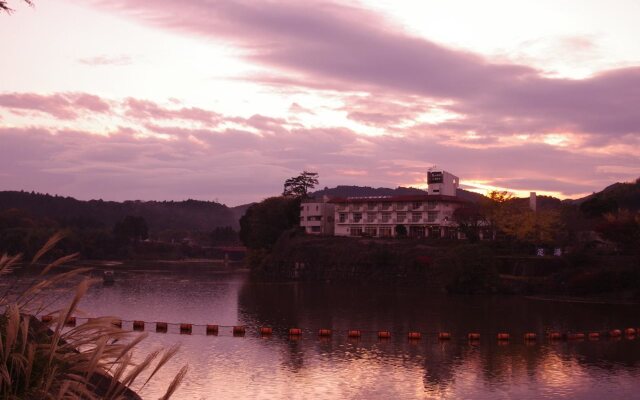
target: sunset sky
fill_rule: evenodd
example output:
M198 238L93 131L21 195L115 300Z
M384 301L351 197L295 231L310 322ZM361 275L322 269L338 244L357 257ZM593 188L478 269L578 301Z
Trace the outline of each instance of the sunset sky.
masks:
M425 186L427 168L435 164L459 176L464 188L482 192L498 187L522 194L531 191L565 198L583 196L617 181L629 181L640 176L640 1L543 0L524 2L505 0L453 0L332 2L328 1L94 0L36 0L33 9L16 0L8 2L16 12L0 15L1 58L0 67L0 190L32 190L90 199L218 200L233 206L281 193L283 181L305 169L320 173L320 187L353 184L378 187Z

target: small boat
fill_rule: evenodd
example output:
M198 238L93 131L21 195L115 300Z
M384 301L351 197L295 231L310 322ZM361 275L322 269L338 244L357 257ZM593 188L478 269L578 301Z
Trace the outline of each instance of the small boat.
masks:
M103 273L103 282L105 285L109 285L114 283L115 282L114 275L114 271L112 270L105 270Z

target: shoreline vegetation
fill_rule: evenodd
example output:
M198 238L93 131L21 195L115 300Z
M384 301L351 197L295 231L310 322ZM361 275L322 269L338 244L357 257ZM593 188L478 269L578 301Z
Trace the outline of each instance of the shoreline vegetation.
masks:
M179 350L177 346L152 351L139 361L134 361L134 350L147 335L124 330L113 323L115 317L94 318L79 326L70 326L67 322L76 311L80 300L94 281L85 277L91 268L76 268L55 274L51 272L77 259L77 253L53 259L43 267L40 263L63 237L59 234L53 236L35 255L27 265L38 272L33 278L30 286L26 288L16 285L12 273L21 261L21 255L11 256L4 254L0 259L0 279L8 284L3 290L0 301L3 311L0 315L0 387L0 399L122 399L137 400L142 398L135 392L141 391ZM43 295L60 284L82 278L69 304L61 309L52 310L45 302ZM175 391L187 372L186 365L175 376L161 399L169 399ZM37 319L38 315L47 315L50 319L45 322Z
M330 237L307 236L299 230L301 200L314 195L308 191L315 185L317 174L308 173L286 181L284 194L237 208L239 220L233 221L240 231L217 223L230 220L198 219L219 206L204 202L82 202L74 199L23 192L0 192L0 253L34 255L45 236L63 230L67 235L51 252L52 258L78 252L86 264L116 270L129 263L143 269L161 269L166 268L238 270L250 268L252 279L272 281L302 281L363 283L382 282L398 285L410 284L452 293L513 293L532 295L611 298L617 301L637 301L640 297L640 181L613 184L601 191L577 200L563 200L542 196L537 197L537 211L530 210L527 199L516 198L506 192L491 192L488 197L476 195L452 217L465 240L420 238ZM364 196L378 189L362 187L339 187L318 192L339 195L345 190ZM492 240L480 240L479 231L492 233ZM546 256L535 256L539 248L544 249ZM558 248L561 256L550 256Z
M640 270L637 257L620 255L567 254L561 257L547 256L514 255L499 242L489 241L471 244L465 242L421 239L385 240L365 238L312 237L293 230L284 233L269 252L252 250L247 259L254 279L270 281L288 280L292 281L364 283L371 282L418 286L435 291L466 294L515 294L568 301L572 300L622 302L637 303L640 299Z

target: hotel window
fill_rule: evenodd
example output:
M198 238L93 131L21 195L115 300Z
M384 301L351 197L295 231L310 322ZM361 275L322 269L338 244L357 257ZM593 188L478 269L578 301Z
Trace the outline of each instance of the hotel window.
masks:
M367 205L367 209L370 210L375 210L377 205L377 203L368 203Z
M373 227L366 227L364 230L364 232L366 236L370 236L374 237L377 236L377 228Z
M311 232L318 233L322 232L321 231L321 227L319 226L312 226L311 228Z
M362 221L362 213L354 213L353 216L353 221L357 223L358 223Z
M422 218L422 213L412 213L412 222L420 222Z
M436 221L438 217L438 212L436 211L429 211L427 214L427 222L436 222Z
M391 214L389 213L382 213L382 215L381 222L386 223L390 222L391 220Z
M404 212L398 212L397 215L397 222L405 222L406 218L406 213Z
M360 227L351 227L350 230L350 235L353 236L361 236L362 234L362 228Z
M412 205L412 209L415 210L420 209L422 207L422 203L420 202L413 202Z
M379 228L379 236L382 237L391 237L392 235L392 229L389 227L385 228Z
M397 203L396 206L396 210L406 210L407 208L407 204L405 203Z
M347 214L345 213L340 213L339 216L339 222L341 223L345 223L347 220Z
M375 222L376 218L376 213L367 213L367 222L370 223Z
M437 204L437 203L433 201L429 201L428 203L427 201L427 209L432 210L436 208Z
M381 209L387 211L385 210L390 210L391 208L391 203L382 203L381 205Z

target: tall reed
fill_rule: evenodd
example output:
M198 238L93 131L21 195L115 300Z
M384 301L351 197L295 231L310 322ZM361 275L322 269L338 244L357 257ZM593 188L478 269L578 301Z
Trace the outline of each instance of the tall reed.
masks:
M36 319L35 315L49 311L43 294L46 290L86 273L89 269L79 268L49 276L44 276L55 268L76 259L77 254L59 258L45 266L26 289L21 289L13 282L0 297L0 399L140 399L130 388L143 389L158 372L177 353L178 347L153 351L137 364L133 360L133 351L147 335L126 331L113 324L114 317L97 318L72 328L65 327L65 323L76 311L80 300L93 282L89 279L83 279L77 286L74 297L66 307L48 313L54 317L51 322L45 325ZM21 256L9 256L5 254L0 257L0 280L8 280L10 272L20 264ZM27 265L32 267L63 238L58 233L49 240ZM186 374L188 367L184 366L173 379L162 399L168 399L175 391Z

